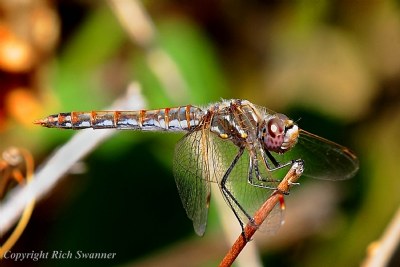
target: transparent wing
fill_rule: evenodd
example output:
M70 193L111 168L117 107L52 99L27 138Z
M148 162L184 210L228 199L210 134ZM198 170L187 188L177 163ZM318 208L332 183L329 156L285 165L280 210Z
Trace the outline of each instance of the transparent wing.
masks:
M258 230L261 233L265 233L270 235L272 234L276 234L277 232L284 223L285 215L285 211L280 203L277 203L272 210L267 218Z
M209 135L208 131L199 130L185 135L177 144L175 149L173 169L175 179L180 197L188 217L193 221L194 230L198 235L202 236L205 232L207 221L210 196L210 172L208 156L208 144L207 140Z
M253 172L249 174L250 162L249 153L246 149L242 156L232 170L226 182L226 186L238 203L250 217L253 217L255 213L269 197L278 184L278 183L272 180L282 179L285 176L280 174L282 173L268 171L260 155L258 155L259 168L261 176L265 179L269 180L271 182L263 182L264 185L271 187L271 189L256 187L248 182L249 176L251 174L253 181L258 181ZM216 158L218 154L223 156L222 160L212 162L219 162L219 166L214 166L218 171L216 175L219 187L223 176L240 149L231 142L219 138L211 133L210 139L213 144L214 150L213 156ZM263 231L270 233L276 232L279 228L283 221L283 217L281 211L280 206L278 205L263 224ZM244 225L248 223L248 218L236 203L222 194L224 196L225 200L234 210L238 215L240 220Z
M348 179L354 176L359 167L359 163L357 157L347 148L328 140L308 132L301 130L298 142L293 149L285 153L284 154L284 160L286 161L294 159L303 159L305 168L303 175L306 176L319 179L332 180L341 180Z

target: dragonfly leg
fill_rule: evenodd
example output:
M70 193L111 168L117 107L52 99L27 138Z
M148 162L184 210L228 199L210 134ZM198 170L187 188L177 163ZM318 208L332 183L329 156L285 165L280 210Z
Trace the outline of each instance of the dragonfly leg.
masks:
M283 164L279 163L273 156L269 151L260 150L262 154L261 154L264 161L269 171L274 171L288 166L292 166L296 160L292 160L287 162ZM266 154L269 159L270 159L274 166L275 167L271 167L268 163L267 159L265 156Z
M270 170L274 169L270 167L267 160L266 159L264 155L264 152L267 156L271 161L275 167L276 168L277 168L281 165L280 164L272 155L268 150L264 151L266 150L261 150L262 152L262 156L269 170Z
M266 179L261 176L258 165L258 161L255 151L250 158L250 165L249 169L248 182L252 185L258 187L274 190L278 188L268 185L263 184L265 183L276 182L278 183L282 181L278 179ZM292 165L299 161L297 160L292 160L283 164L281 164L271 155L269 151L267 151L261 150L261 155L267 168L269 172L271 172L290 166L294 166ZM253 170L253 168L258 182L254 181L252 174ZM270 166L265 155L270 159L274 166L275 167Z
M258 161L256 157L250 157L250 163L248 177L248 182L253 186L258 187L275 190L277 188L273 186L266 185L263 183L274 182L279 182L278 180L270 179L264 179L260 174L258 166ZM254 181L253 176L253 170L254 172L258 182Z
M243 154L245 148L244 147L240 147L238 152L234 159L225 173L220 183L221 190L225 197L227 201L235 216L239 222L242 230L242 234L244 235L244 225L237 211L234 206L235 205L239 208L242 213L246 216L250 223L254 223L254 220L245 210L229 190L226 186L226 183L229 176L232 170L237 163L240 158ZM246 236L243 237L248 241Z

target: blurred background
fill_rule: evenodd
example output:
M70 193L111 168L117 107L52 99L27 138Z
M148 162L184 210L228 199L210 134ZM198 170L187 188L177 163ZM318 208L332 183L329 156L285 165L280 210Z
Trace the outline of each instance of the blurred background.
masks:
M263 266L358 266L365 260L373 242L380 238L400 204L400 176L398 172L400 151L400 1L394 1L254 1L88 1L2 0L0 7L0 151L14 145L31 151L39 166L58 148L70 139L74 132L43 128L33 125L34 120L54 113L78 110L101 110L124 94L130 81L139 81L148 109L189 104L202 106L222 99L241 98L286 114L298 122L301 128L349 147L359 156L360 170L352 180L332 182L302 178L287 198L286 224L272 237L260 234L256 238ZM207 231L203 239L196 236L181 204L172 173L172 155L180 135L127 132L120 132L102 144L80 164L80 171L65 176L52 192L38 202L27 228L12 250L16 252L62 251L113 252L117 255L113 260L50 260L28 261L30 266L96 265L101 266L216 266L231 245L223 237L219 215L212 200ZM25 264L8 260L1 262L2 267ZM394 266L400 261L398 256L390 263Z

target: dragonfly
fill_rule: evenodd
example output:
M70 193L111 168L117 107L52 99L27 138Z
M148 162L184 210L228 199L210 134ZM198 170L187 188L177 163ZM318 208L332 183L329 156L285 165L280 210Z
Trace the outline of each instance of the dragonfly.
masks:
M301 129L296 123L285 115L240 99L232 99L210 104L204 108L190 105L149 110L123 111L98 111L58 113L36 121L34 123L50 128L72 129L76 130L88 128L172 132L181 132L186 133L178 142L175 148L173 163L173 172L180 197L187 215L192 221L195 232L201 236L205 233L211 194L211 183L217 184L226 202L238 220L243 232L244 225L252 221L252 216L276 188L280 180L295 162L304 161L304 176L320 179L339 180L349 179L355 175L359 167L358 159L352 151L345 147Z

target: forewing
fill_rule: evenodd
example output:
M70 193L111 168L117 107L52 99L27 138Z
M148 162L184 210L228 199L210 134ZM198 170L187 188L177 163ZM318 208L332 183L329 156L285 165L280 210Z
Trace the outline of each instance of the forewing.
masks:
M175 149L173 169L176 183L181 200L188 216L193 222L194 229L197 234L201 236L204 234L206 228L210 195L210 185L208 181L210 180L209 161L207 156L208 149L209 149L207 140L209 135L208 131L199 130L185 135L177 144Z
M284 154L284 161L294 160L295 159L303 159L305 169L303 175L306 176L319 179L332 180L342 180L352 178L358 170L359 164L357 157L347 148L328 140L302 130L301 130L298 142L293 149L285 153Z

